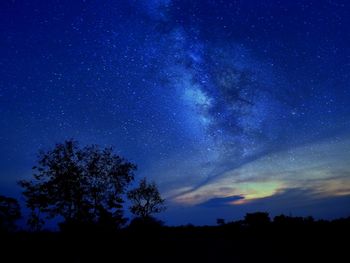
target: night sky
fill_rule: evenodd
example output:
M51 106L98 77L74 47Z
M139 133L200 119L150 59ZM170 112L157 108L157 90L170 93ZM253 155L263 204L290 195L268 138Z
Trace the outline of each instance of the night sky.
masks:
M72 137L82 144L113 145L118 153L138 165L137 178L146 177L156 182L167 201L168 210L159 217L169 224L215 224L216 218L239 219L247 212L267 211L274 215L281 213L304 216L309 215L326 219L350 215L350 1L324 0L307 1L217 0L89 0L83 1L73 0L1 0L0 8L0 192L21 199L16 180L30 178L38 149L48 149L58 142Z

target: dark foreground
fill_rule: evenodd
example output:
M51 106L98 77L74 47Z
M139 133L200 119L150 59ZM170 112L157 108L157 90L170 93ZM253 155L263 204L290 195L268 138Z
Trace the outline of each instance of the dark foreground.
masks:
M330 222L324 221L291 220L262 224L247 224L240 222L231 223L213 227L162 227L130 228L115 232L95 232L88 231L71 233L53 232L44 232L36 233L20 232L1 235L1 262L63 262L67 263L90 262L321 262L343 262L348 256L350 229L350 219L341 219Z

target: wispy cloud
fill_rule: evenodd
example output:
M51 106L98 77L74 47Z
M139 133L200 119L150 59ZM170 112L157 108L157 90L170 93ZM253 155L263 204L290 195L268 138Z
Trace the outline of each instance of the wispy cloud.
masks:
M174 201L180 204L196 204L205 202L213 198L228 198L231 196L241 196L245 198L235 203L241 203L276 195L288 189L304 189L320 197L350 195L350 169L349 165L350 139L348 137L337 140L329 139L289 150L276 153L268 154L222 174L216 178L196 188L183 189L185 192L178 192L174 199Z

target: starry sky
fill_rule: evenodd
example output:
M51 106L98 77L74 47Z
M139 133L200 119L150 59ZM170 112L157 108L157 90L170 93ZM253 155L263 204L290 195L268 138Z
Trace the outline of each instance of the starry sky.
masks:
M159 217L169 224L215 224L216 218L239 219L248 211L268 211L272 214L312 215L319 218L350 216L350 3L345 0L284 1L270 0L79 0L3 0L0 5L0 192L20 198L20 190L16 183L19 179L29 178L39 149L47 149L56 143L73 137L83 145L95 143L104 146L113 145L117 152L138 165L137 178L146 177L156 182L167 201L168 210Z

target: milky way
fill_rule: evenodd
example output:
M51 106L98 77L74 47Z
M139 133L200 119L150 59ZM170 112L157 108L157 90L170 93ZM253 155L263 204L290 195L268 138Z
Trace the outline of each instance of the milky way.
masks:
M199 223L213 223L216 216L236 217L250 209L269 209L275 212L305 213L305 205L314 203L310 212L323 217L339 216L349 212L348 202L338 198L347 198L350 193L349 174L350 133L349 48L349 4L343 1L288 1L229 1L131 0L127 1L53 1L33 3L7 2L1 4L1 66L0 97L1 191L14 195L19 191L16 180L30 176L30 168L35 161L35 153L67 138L75 138L83 144L94 143L105 145L114 145L119 153L138 164L138 177L146 176L156 181L168 201L169 209L164 215L165 220L175 224L193 220ZM334 212L330 206L321 213L318 209L326 199L336 203L342 208ZM293 197L298 192L306 201L293 206L283 201ZM260 204L264 198L270 198L267 205Z

